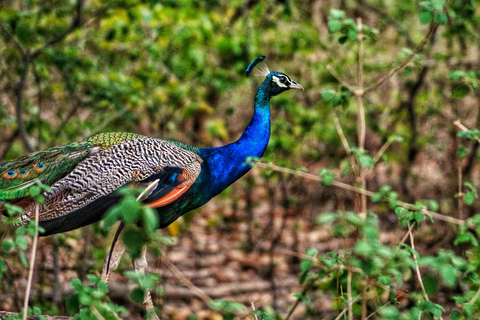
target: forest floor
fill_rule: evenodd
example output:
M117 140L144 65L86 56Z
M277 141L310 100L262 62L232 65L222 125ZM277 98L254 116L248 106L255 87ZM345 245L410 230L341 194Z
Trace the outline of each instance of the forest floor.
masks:
M269 190L283 190L267 183L267 187L257 186L249 192L237 185L231 191L235 196L219 196L192 215L180 221L181 230L174 238L174 245L164 245L160 256L149 255L147 271L162 276L158 286L160 293L153 292L154 303L160 310L162 319L191 320L224 319L219 312L209 307L207 301L219 299L243 303L246 312L237 312L238 319L247 319L253 308L272 308L285 318L297 299L292 295L303 290L298 281L300 273L300 263L307 249L316 248L320 255L330 252L351 251L355 236L343 238L335 237L332 228L328 225L319 226L314 220L319 214L349 205L348 198L338 193L333 198L327 189L309 186L303 197L313 199L310 206L281 206L282 196L279 191L272 195ZM54 241L53 237L40 238L32 296L32 300L56 310L62 315L67 315L63 299L74 291L69 282L74 276L84 280L87 273L101 274L101 266L98 261L102 261L113 236L113 230L106 239L90 227L61 235ZM113 273L109 285L110 291L109 296L113 302L126 307L130 313L124 319L143 319L144 307L131 301L129 296L132 286L122 272L134 269L126 254L118 270ZM296 307L290 319L333 319L343 310L337 310L335 301L327 291L314 290L307 296L314 302L307 308L302 302ZM9 266L12 277L9 285L3 287L0 296L0 309L6 311L19 311L23 303L23 294L26 284L26 270L17 263ZM418 235L417 251L429 253L438 246L449 247L453 236L446 225L425 223ZM406 230L398 227L398 220L393 212L380 216L381 231L380 242L385 245L397 245L405 236ZM401 299L402 293L408 293L410 286L415 285L414 277L406 275L404 286L397 291L398 301L408 307L408 299ZM447 309L451 301L447 301L441 295L431 298ZM321 208L316 205L320 201L324 201ZM163 234L168 235L167 230L160 230Z

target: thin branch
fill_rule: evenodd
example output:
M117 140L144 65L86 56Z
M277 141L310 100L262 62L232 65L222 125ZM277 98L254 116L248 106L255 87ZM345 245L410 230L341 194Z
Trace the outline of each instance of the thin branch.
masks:
M340 320L344 315L347 311L348 309L348 305L347 308L346 308L334 319L336 320ZM360 296L357 296L354 300L353 298L352 304L356 303L360 298Z
M16 102L15 106L16 116L16 120L20 135L29 153L30 152L34 152L35 150L31 142L25 127L25 124L22 116L23 114L23 99L25 84L28 73L29 66L31 62L30 56L26 56L23 61L24 65L23 65L19 80L15 88Z
M364 97L363 82L363 60L364 50L363 41L364 37L362 20L359 16L357 19L357 28L358 52L357 75L357 88L354 92L357 100L357 124L358 146L360 151L364 151L365 147L366 127L365 111L363 97ZM359 216L365 219L367 215L367 196L361 193L360 198L361 205L360 208ZM365 177L367 168L359 165L360 174L358 178L362 189L366 189L366 181Z
M317 279L317 277L315 277L310 279L308 284L305 286L300 294L300 296L303 296L312 288ZM301 301L300 297L298 297L293 306L290 310L285 320L289 320L293 313L300 303Z
M466 126L461 123L460 119L456 119L458 120L453 121L453 124L458 127L461 131L466 132L470 131L471 130L466 127ZM480 137L476 136L474 137L476 141L480 142Z
M335 125L335 127L340 138L343 146L347 154L350 164L356 175L357 173L357 167L354 158L353 158L349 144L345 136L339 121L338 117L335 116L333 120Z
M418 211L434 219L435 219L455 224L460 226L466 223L469 228L476 228L476 225L467 220L463 220L448 216L432 211L425 209L420 209L414 205L401 201L397 201L397 205L406 209L413 211ZM274 165L275 164L260 162L256 162L256 166L263 168L267 168L274 171L286 173L291 174L309 179L315 181L322 182L323 178L319 176L304 172L287 168ZM374 192L360 188L335 180L333 180L332 185L336 187L358 193L359 194L364 194L369 197L373 197Z
M254 302L251 302L252 311L253 311L257 310L255 308ZM259 320L256 314L255 317L254 315L255 320Z
M185 277L182 273L170 260L166 255L162 256L164 257L163 261L165 264L175 276L176 277L186 286L208 305L210 306L213 299L209 296L202 290L193 284L189 279Z
M475 294L467 303L468 304L474 304L480 297L480 287Z
M23 315L23 320L27 320L28 309L29 299L31 291L32 282L34 270L35 259L37 247L38 237L39 210L39 204L37 204L35 210L35 226L31 253L29 270L26 291L24 300Z
M423 282L416 255L413 251L412 254L415 263L415 267L417 278L419 282L422 292L423 295L426 301L430 301L427 293L426 292ZM408 223L409 231L409 236L412 250L415 250L415 247L413 233L411 226L410 228L410 223Z
M92 312L98 320L105 320L105 319L100 313L94 306L91 306L90 308Z
M350 91L353 93L357 90L356 89L346 81L343 79L341 77L334 69L331 65L326 65L327 70L344 86Z
M0 24L0 28L13 42L16 47L17 47L21 54L23 58L27 57L28 53L27 52L20 43L7 29L1 22Z
M347 304L348 314L348 320L353 320L353 311L352 304L353 306L352 299L352 272L350 271L348 271L347 278L347 300L348 306Z
M431 27L429 31L415 48L411 54L407 57L405 59L401 64L394 68L390 70L390 72L382 77L377 82L365 89L365 94L375 90L383 84L389 79L396 73L406 67L411 60L415 57L426 44L430 39L436 31L440 23L434 23ZM448 11L455 1L456 0L450 0L446 6L444 12L448 12Z
M389 147L394 141L392 139L388 139L387 142L384 143L380 149L375 155L373 158L375 164L379 161L381 157L386 151Z
M463 196L464 196L463 189L463 158L457 155L457 165L458 185L458 217L459 219L463 219L463 205L464 201ZM457 142L457 148L460 143L458 135L456 138Z
M40 48L33 52L30 57L32 60L39 56L44 50L53 45L61 41L68 35L81 26L82 22L82 12L84 4L84 0L78 0L76 6L75 15L69 27L63 32L54 37L48 41Z

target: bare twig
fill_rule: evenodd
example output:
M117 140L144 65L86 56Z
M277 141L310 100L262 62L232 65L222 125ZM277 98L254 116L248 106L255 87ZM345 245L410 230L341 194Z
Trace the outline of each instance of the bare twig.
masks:
M36 205L35 214L35 228L31 253L29 270L26 290L24 302L23 313L23 320L26 320L27 318L29 299L30 296L32 283L34 268L36 252L38 239L38 234L39 212L39 204Z
M0 23L0 27L1 31L5 33L9 38L9 39L13 41L15 46L17 47L20 52L23 58L27 56L27 52L26 51L20 43L7 29L2 23Z
M16 120L20 135L29 153L30 152L34 152L35 150L31 142L25 127L25 124L22 116L23 114L23 101L25 84L28 73L28 71L31 61L30 56L26 55L24 58L23 65L19 80L15 88L16 102L15 106L16 116Z
M385 75L372 85L365 89L365 93L367 93L375 90L383 84L389 79L396 73L406 67L410 61L414 58L430 39L436 31L440 23L435 23L431 26L430 30L418 44L413 51L401 64L396 67L392 69ZM456 0L450 0L446 6L444 12L448 12L448 11L455 1Z
M302 296L303 296L310 290L317 279L317 277L313 277L315 278L311 278L306 286L305 286L300 294ZM298 306L300 304L301 300L300 298L297 298L296 302L294 304L288 314L285 320L289 320L295 310Z
M352 293L352 272L350 271L348 271L347 278L347 300L348 306L347 304L348 314L348 320L353 320L353 309L352 304L353 306Z
M467 220L463 220L441 214L430 210L424 209L420 209L414 205L401 201L397 201L397 205L406 209L414 211L418 211L428 216L438 220L444 221L458 225L462 225L466 223L468 227L473 228L477 227L472 223ZM315 181L322 182L323 178L319 176L304 172L283 167L277 166L271 163L257 162L256 165L261 168L267 168L274 171L286 173L291 174L309 179ZM354 192L361 194L365 194L366 196L371 197L374 195L374 192L360 188L335 180L333 180L332 185L336 187Z
M458 120L453 121L453 124L458 127L461 131L466 132L470 131L470 129L469 129L464 125L462 123L459 118ZM476 141L480 142L480 137L476 136L474 137Z
M186 286L193 292L208 305L210 305L213 300L212 298L208 296L205 292L193 284L189 279L185 277L182 273L170 260L165 254L163 257L163 261L165 264L176 277Z
M257 310L255 308L254 302L251 302L251 306L253 311ZM259 320L258 319L257 315L254 315L255 320Z
M90 309L95 316L98 320L105 320L105 319L100 313L94 306L90 306L92 307Z
M326 67L333 76L344 86L350 91L353 93L355 92L355 88L346 81L343 79L341 77L334 69L331 65L327 65Z
M30 56L31 60L32 60L39 56L44 50L53 45L61 41L68 35L81 26L82 22L82 15L84 0L77 0L76 8L75 11L75 15L72 20L70 26L66 30L54 37L48 41L41 47L33 52Z
M423 295L426 301L429 301L429 298L424 286L421 274L418 263L418 260L415 254L412 251L412 255L415 263L415 267L417 278L419 282L422 292ZM409 236L412 250L415 250L415 247L413 233L411 226L410 228L410 223L408 223L409 231Z
M335 125L335 127L340 138L343 146L347 154L350 165L354 171L355 174L357 174L357 167L354 158L353 158L349 144L345 136L339 121L338 117L335 116L333 120Z
M363 84L363 56L364 52L363 45L363 41L364 37L362 19L357 17L357 28L358 52L357 75L357 88L354 92L357 100L357 124L358 146L361 152L363 152L365 147L366 127L364 104L363 99L364 95ZM365 219L367 215L367 196L361 193L360 198L361 205L360 208L359 216ZM366 172L366 168L360 165L359 166L360 174L358 178L362 189L366 189L366 181L365 176Z
M475 294L468 302L468 304L474 304L480 297L480 287Z
M348 309L348 305L347 308L346 308L334 319L336 320L340 320L344 315L347 311ZM352 304L356 303L360 298L360 296L357 296L354 300L353 298Z

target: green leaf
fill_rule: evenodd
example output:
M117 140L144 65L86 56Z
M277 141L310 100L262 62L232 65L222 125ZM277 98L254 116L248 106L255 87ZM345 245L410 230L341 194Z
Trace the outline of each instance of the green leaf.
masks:
M420 22L423 24L428 24L433 20L433 16L432 12L428 11L421 11L420 14Z
M355 253L366 256L370 255L374 249L374 244L369 241L363 240L359 240L355 246Z
M415 211L415 216L414 218L416 222L421 222L425 218L424 214L420 213L422 212L417 211L416 213Z
M391 283L391 277L386 275L382 276L381 275L378 279L380 283L386 286L389 286Z
M78 293L82 291L84 287L81 281L77 278L73 278L71 281L72 286L77 293Z
M453 265L445 264L440 267L439 271L443 281L448 285L446 286L452 287L456 284L457 280L458 273L456 269L452 266Z
M331 171L325 168L323 168L318 172L319 176L323 178L321 182L325 185L330 185L333 183L334 179L334 173Z
M149 234L151 234L155 233L159 226L159 221L157 211L152 208L147 206L147 207L142 208L143 219L144 223L145 229Z
M432 211L437 211L439 208L438 202L434 200L428 200L428 209Z
M80 309L80 306L78 296L77 294L73 294L68 296L65 301L65 305L68 313L72 316L78 313Z
M318 250L313 248L311 248L306 251L306 255L310 257L314 257L318 254Z
M468 231L466 231L462 233L455 239L454 244L455 245L457 245L461 243L469 242L475 247L479 245L478 241L474 235L470 232Z
M294 297L305 303L310 303L311 300L306 296L302 294L298 293L296 293L292 295L294 296Z
M383 307L378 310L379 313L382 317L382 319L397 319L400 315L400 311L394 306L388 305L382 306Z
M450 315L450 319L453 320L460 320L461 316L462 316L461 314L458 310L454 310Z
M463 76L464 78L465 72L460 70L454 70L456 71L452 71L449 75L449 77L450 79L455 81L461 79Z
M9 216L14 216L14 215L23 213L23 209L21 207L14 205L13 205L9 203L6 203L2 205L6 208Z
M466 192L468 193L464 193L463 198L464 202L468 205L472 205L476 197L475 196L473 192Z
M431 275L427 275L422 278L422 279L426 293L429 295L433 295L437 293L438 287L438 281L435 276Z
M341 20L341 19L345 18L345 12L341 10L335 9L331 9L329 13L330 14L330 18L335 19Z
M11 252L15 246L13 241L6 239L2 241L2 249L7 253Z
M435 16L435 21L439 23L441 25L446 24L448 21L447 15L444 13L442 13Z
M335 90L331 89L324 89L321 91L322 101L327 102L331 101L335 96Z
M123 242L127 248L131 251L132 257L135 258L139 257L142 249L143 245L145 245L147 241L147 238L144 232L138 229L134 228L128 228L128 229L124 231L122 238Z
M330 32L333 33L339 30L342 26L342 22L339 20L334 19L330 19L328 22L328 27Z
M303 259L300 264L301 272L303 273L307 272L313 267L314 263L312 260L308 259Z
M30 195L33 197L35 197L39 196L41 192L41 188L38 186L33 186L28 190L30 191Z
M453 88L452 93L453 97L457 99L461 99L468 95L470 91L470 87L468 85L464 84L459 84Z
M366 154L363 154L358 156L358 160L361 166L368 168L373 168L374 164L373 156L372 158L371 156Z
M338 215L335 213L322 213L315 219L316 223L321 225L330 223L336 220L336 219Z
M135 198L131 197L125 197L121 203L121 209L123 213L123 217L126 223L133 223L137 222L139 215L138 217L140 207L139 202L136 201Z
M460 158L464 158L467 154L468 150L468 148L463 145L459 145L457 153Z
M145 295L145 291L139 287L133 289L130 295L131 300L137 303L141 303L144 301Z
M420 305L421 309L424 309L422 310L432 313L435 318L439 318L444 310L445 309L441 306L430 301L423 301Z

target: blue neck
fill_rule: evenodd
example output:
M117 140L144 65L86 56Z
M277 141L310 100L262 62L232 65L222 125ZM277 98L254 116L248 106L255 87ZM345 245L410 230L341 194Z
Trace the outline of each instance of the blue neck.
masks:
M225 146L214 148L201 148L199 151L200 155L204 160L210 171L210 178L209 176L212 197L221 192L231 184L248 172L252 168L247 162L248 157L261 157L265 151L270 137L270 97L266 92L266 80L259 88L255 97L254 114L250 122L240 138L235 142Z

